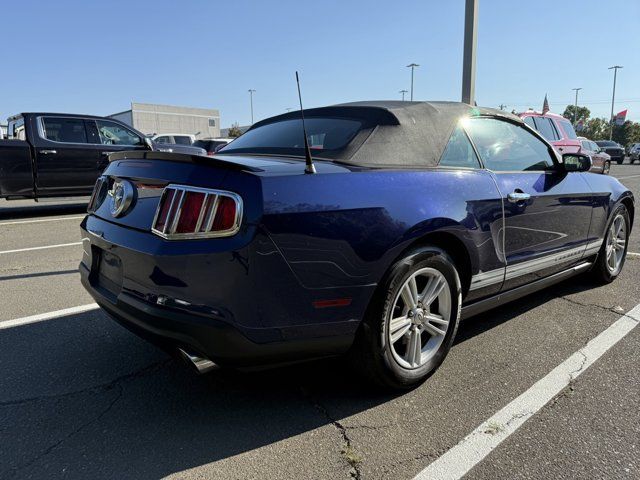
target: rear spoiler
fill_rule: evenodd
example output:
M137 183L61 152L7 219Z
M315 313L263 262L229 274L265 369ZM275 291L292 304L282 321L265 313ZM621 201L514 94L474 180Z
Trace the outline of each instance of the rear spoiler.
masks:
M225 160L215 157L168 152L152 151L124 151L122 152L115 152L108 155L109 162L124 160L138 160L142 159L155 160L200 164L205 164L229 169L233 170L255 172L261 172L264 170L240 163Z

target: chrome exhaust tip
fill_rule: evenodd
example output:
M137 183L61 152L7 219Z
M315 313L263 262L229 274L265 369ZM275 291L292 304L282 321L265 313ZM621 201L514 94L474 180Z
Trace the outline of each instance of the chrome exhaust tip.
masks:
M219 368L219 366L210 360L192 353L190 353L181 348L177 348L182 358L195 368L199 374L203 374Z

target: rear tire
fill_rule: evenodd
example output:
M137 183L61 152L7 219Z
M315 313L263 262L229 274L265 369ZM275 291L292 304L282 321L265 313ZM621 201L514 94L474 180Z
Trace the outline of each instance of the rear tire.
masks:
M459 276L452 260L444 251L435 247L424 247L409 253L392 267L379 287L362 324L352 351L352 358L356 368L377 385L395 389L409 389L415 387L431 375L444 360L452 344L459 324L461 300L461 289Z
M626 258L630 225L630 219L628 211L624 205L619 205L613 213L605 231L605 237L595 263L590 273L593 279L599 283L605 284L610 283L618 277L622 270Z

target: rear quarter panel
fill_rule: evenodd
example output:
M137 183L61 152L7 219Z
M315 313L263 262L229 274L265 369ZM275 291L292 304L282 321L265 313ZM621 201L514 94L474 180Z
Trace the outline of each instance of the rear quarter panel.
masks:
M472 273L496 269L504 265L501 251L502 201L489 173L485 171L433 169L420 171L367 170L343 173L286 177L268 177L263 179L264 210L263 225L289 264L300 284L307 289L324 289L376 285L396 259L415 242L431 232L445 232L453 235L463 242L469 253Z

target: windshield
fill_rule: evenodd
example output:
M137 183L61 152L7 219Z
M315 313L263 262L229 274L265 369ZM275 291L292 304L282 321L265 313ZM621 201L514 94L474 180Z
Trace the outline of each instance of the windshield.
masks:
M301 119L290 119L267 124L248 131L227 146L221 149L219 153L257 153L304 156L304 139ZM313 156L329 158L338 158L340 154L363 128L363 124L360 120L340 118L306 118L305 123L307 132L308 142Z
M615 142L611 141L598 141L596 142L599 146L606 147L616 147L617 145Z

